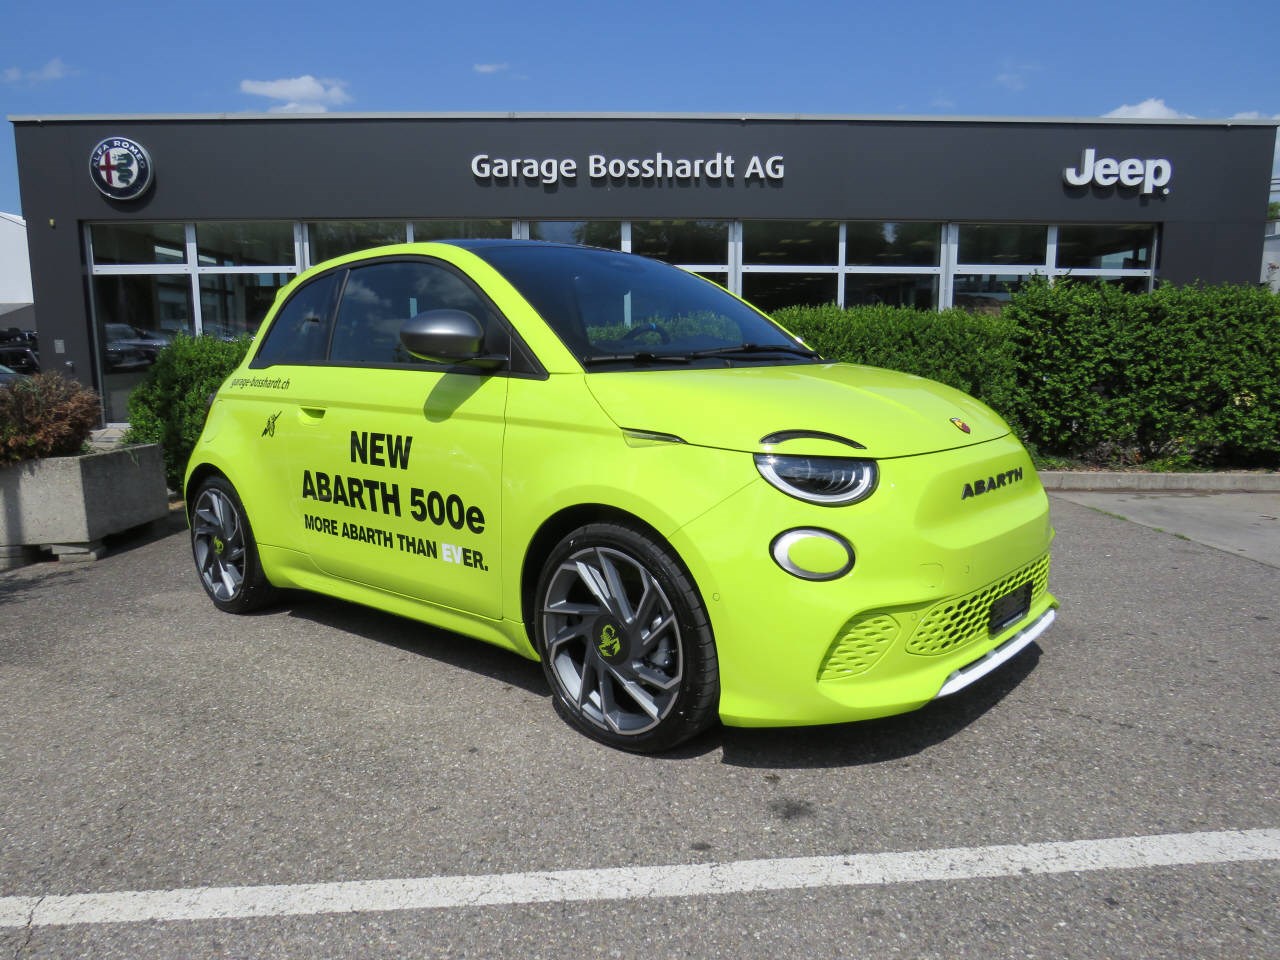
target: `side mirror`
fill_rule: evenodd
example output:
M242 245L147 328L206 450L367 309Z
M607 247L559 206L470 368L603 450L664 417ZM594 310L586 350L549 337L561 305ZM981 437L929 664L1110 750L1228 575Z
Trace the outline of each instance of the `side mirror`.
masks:
M419 313L404 324L399 333L401 343L411 355L424 360L457 362L481 358L484 334L481 326L474 316L464 311L453 309L438 309Z

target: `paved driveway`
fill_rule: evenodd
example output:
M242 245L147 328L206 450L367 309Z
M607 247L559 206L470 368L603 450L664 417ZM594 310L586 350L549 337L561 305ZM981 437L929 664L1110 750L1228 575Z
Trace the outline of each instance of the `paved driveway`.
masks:
M1057 498L1054 584L1063 614L1038 647L961 695L901 718L836 728L713 732L666 758L633 757L592 744L555 719L539 668L492 648L350 605L302 595L252 618L218 615L197 587L182 532L126 544L91 566L42 565L0 576L0 944L4 957L781 957L1280 957L1280 751L1278 747L1280 570Z

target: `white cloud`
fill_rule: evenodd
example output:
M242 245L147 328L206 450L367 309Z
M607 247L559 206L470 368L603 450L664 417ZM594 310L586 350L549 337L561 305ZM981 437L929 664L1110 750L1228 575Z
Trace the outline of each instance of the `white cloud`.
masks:
M240 84L241 92L283 102L276 104L269 108L272 112L303 113L326 112L330 106L337 106L347 103L352 99L346 90L347 82L333 79L318 79L309 74L298 77L264 81L252 80L242 80Z
M493 74L505 71L509 69L509 63L496 63L474 64L473 67L474 72L481 74Z
M1012 92L1019 92L1026 89L1030 75L1037 73L1042 68L1036 63L1015 63L1007 61L1002 64L1002 70L994 78L995 83Z
M1178 111L1168 106L1162 98L1149 98L1137 104L1125 104L1103 115L1109 118L1164 119L1192 119L1194 115Z
M56 57L47 62L42 66L34 70L24 70L18 67L7 67L0 76L6 84L28 83L32 85L62 79L70 75L71 71L60 58Z

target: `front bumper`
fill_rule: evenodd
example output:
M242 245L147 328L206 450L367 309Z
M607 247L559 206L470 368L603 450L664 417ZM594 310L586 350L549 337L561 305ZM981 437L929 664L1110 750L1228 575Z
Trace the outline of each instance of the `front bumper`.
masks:
M1057 602L1048 589L1050 526L1047 499L1025 452L1012 436L956 450L881 462L881 485L867 501L835 509L793 501L760 479L678 532L672 541L699 583L715 630L721 682L720 718L730 726L810 725L876 718L913 710L988 673L1035 639L1052 621ZM805 581L785 571L771 558L768 547L780 531L797 527L832 530L850 543L856 559L852 571L828 582ZM1021 482L996 489L990 496L961 497L967 482L1019 469ZM1013 620L1003 614L1014 597Z

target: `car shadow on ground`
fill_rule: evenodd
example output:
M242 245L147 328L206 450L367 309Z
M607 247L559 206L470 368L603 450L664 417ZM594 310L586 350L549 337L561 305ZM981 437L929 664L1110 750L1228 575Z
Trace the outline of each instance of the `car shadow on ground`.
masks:
M990 675L952 696L931 702L919 710L888 718L829 726L762 729L721 728L720 743L725 764L752 768L799 769L857 766L894 761L913 756L958 734L1000 703L1035 670L1042 652L1037 643Z
M540 665L494 645L406 618L330 597L299 591L287 591L281 601L263 612L286 610L289 616L326 626L423 657L439 661L549 699L550 691Z
M960 693L934 702L917 711L884 719L826 726L763 729L727 728L718 724L692 740L654 758L661 760L686 760L721 751L723 764L766 769L845 767L887 762L915 755L956 735L997 705L1035 669L1042 651L1035 643L1015 659ZM551 693L540 666L501 648L401 617L321 595L290 591L273 610L285 609L289 615L381 643L516 687L549 701Z

